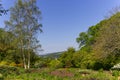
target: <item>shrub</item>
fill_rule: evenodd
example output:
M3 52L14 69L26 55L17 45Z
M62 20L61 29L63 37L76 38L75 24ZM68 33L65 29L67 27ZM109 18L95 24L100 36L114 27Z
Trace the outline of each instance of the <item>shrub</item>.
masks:
M102 68L98 70L100 74L102 71L102 74L104 70Z
M118 77L116 76L120 76L120 72L116 70L114 70L113 72L112 70L112 75Z
M14 62L13 62L8 65L12 66L16 66L18 65Z
M0 72L0 80L4 80L3 76Z
M43 61L39 61L35 63L32 67L34 68L38 68L47 67L47 63Z
M120 63L119 63L115 65L110 69L115 70L120 70Z
M10 74L15 74L19 72L17 68L15 67L10 67L4 66L0 66L0 73L4 75L2 76L6 76Z
M17 67L23 67L23 63L18 63L20 64L16 64Z
M62 67L62 63L58 60L52 60L49 64L50 67L53 68L61 68Z
M8 65L8 62L6 61L1 61L0 64L0 66Z

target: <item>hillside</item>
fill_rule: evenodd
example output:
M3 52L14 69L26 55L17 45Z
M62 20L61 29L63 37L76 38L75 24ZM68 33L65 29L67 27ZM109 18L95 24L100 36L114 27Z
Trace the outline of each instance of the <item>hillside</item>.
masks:
M41 57L48 58L52 58L56 59L56 58L60 57L60 55L65 51L61 51L63 52L60 52L48 53L44 55L40 55Z

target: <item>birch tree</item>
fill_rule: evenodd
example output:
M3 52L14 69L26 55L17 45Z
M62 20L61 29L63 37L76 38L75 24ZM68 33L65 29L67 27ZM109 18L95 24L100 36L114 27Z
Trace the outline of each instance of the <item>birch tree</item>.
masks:
M36 0L18 0L15 4L15 6L10 9L11 15L10 20L5 22L7 26L6 26L8 30L14 33L16 38L18 42L17 44L16 42L17 47L20 48L20 53L22 54L23 58L24 67L25 69L29 69L30 67L30 52L34 51L35 52L37 48L42 47L39 44L39 42L37 38L38 34L36 33L41 32L42 32L41 26L42 28L42 26L40 22L41 18L41 13L39 9L36 5ZM26 57L25 54L27 54L27 55ZM26 52L27 49L27 53Z

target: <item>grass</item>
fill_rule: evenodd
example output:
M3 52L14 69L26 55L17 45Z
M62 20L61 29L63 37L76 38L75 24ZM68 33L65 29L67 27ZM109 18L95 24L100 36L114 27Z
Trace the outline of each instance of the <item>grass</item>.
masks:
M0 79L1 80L119 80L117 79L118 77L119 76L114 76L108 71L102 71L104 70L100 71L96 71L84 69L74 68L69 68L53 69L49 68L35 69L26 70L20 68L14 72L13 70L12 72L14 73L11 73L6 75L5 76L3 72L3 75L4 79Z

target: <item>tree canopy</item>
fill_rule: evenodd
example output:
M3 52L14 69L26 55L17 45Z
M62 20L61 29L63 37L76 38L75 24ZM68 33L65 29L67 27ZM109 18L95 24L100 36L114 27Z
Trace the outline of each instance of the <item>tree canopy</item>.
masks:
M119 16L120 18L120 12L117 12L117 13L113 15L109 18L102 21L94 26L92 26L87 30L89 31L80 33L79 37L76 39L77 41L80 45L80 46L83 45L85 46L80 49L80 50L84 49L85 51L87 51L88 55L90 55L94 57L94 59L98 62L94 62L94 64L102 65L101 68L109 69L110 67L119 62L120 58L119 59L120 53L120 35L119 37L120 33L120 21ZM88 48L90 49L90 53L89 51L83 48Z
M74 52L70 52L68 48L68 51L66 52L64 52L60 58L61 62L65 65L68 65L67 61L68 62L70 67L75 67L95 69L97 70L102 68L103 69L109 69L114 65L120 62L120 21L119 16L120 18L120 12L117 12L117 13L113 15L109 18L101 21L97 24L93 26L89 27L89 29L85 32L81 32L77 38L76 39L76 40L79 45L79 50Z

